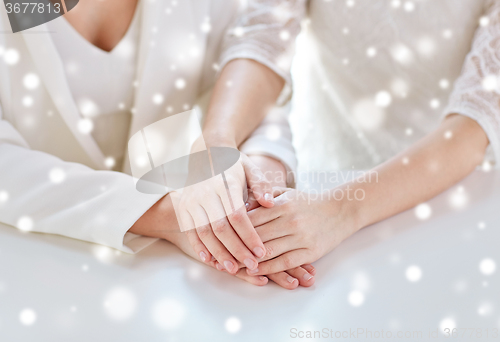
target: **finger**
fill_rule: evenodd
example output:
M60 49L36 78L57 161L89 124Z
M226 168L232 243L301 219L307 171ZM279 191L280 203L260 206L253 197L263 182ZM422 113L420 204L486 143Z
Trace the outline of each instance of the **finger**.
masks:
M281 255L286 253L303 247L300 240L296 236L291 235L285 236L280 238L269 241L264 244L266 250L266 254L260 261L261 263L268 260L275 258Z
M281 206L277 205L272 208L268 208L260 207L248 212L248 217L251 223L255 227L257 227L274 220L282 215L282 210Z
M199 238L203 244L221 265L222 264L227 271L232 274L236 273L238 269L236 261L227 249L214 234L210 223L202 224L209 221L209 220L204 208L198 205L191 205L189 208L189 212L196 227L196 231Z
M178 222L181 233L182 232L188 231L196 228L195 224L190 214L181 202L180 194L177 191L172 193L171 198L176 218Z
M211 254L203 243L198 236L197 232L194 230L188 230L186 233L190 244L193 248L196 254L204 263L208 263L211 262L212 255Z
M285 272L277 272L279 273L271 274L267 275L267 277L283 288L291 290L297 288L299 285L299 281L294 277Z
M310 264L307 264L300 266L305 269L308 273L314 276L316 275L316 269Z
M198 236L202 242L208 250L215 258L220 264L224 265L224 267L229 273L234 274L238 271L237 262L225 247L214 234L210 225L205 225L196 229Z
M309 287L313 285L315 281L315 280L314 276L309 273L302 267L296 267L296 268L289 270L285 271L290 275L298 280L300 285L305 287Z
M257 233L266 247L266 242L270 242L272 240L278 239L287 236L291 234L289 228L289 226L285 225L281 222L282 220L278 218L272 221L257 227L255 229ZM267 250L266 253L267 255Z
M254 285L261 286L266 285L268 282L268 278L265 276L249 276L243 268L236 273L236 277L240 279L244 280Z
M245 172L241 163L235 163L232 167L221 174L219 183L217 183L216 192L219 196L226 214L229 214L241 207L245 207L245 202L248 192L247 184L245 178Z
M215 235L232 256L251 270L257 268L258 262L252 253L242 241L228 221L221 199L217 196L211 203L207 203L202 207L205 211L205 216L208 216L212 230Z
M290 269L295 268L305 263L312 262L308 260L310 257L308 249L297 249L292 251L285 253L274 259L269 260L264 262L261 262L256 270L248 270L247 268L247 273L251 275L266 275L284 271Z
M255 198L252 191L250 190L248 190L248 198L245 204L247 211L250 211L259 207L260 207L260 205Z
M243 207L228 215L229 222L240 238L243 243L250 249L257 258L261 258L265 256L265 252L264 245L251 222L244 207Z
M183 223L179 225L189 229L185 231L189 243L195 252L195 256L196 255L205 263L211 262L212 256L211 254L203 243L199 238L198 235L194 229L195 225L193 220L190 214L186 211L180 211L182 217L181 219Z
M273 197L275 198L293 189L285 187L281 187L278 186L274 187L273 186L272 193Z
M270 208L274 205L274 197L272 194L272 186L260 169L254 164L250 160L247 156L242 154L242 165L243 165L248 186L254 194L255 198L262 206Z
M212 229L215 235L233 256L237 260L243 264L248 268L252 270L258 267L258 263L253 254L249 250L243 243L240 238L236 233L226 218L211 223Z

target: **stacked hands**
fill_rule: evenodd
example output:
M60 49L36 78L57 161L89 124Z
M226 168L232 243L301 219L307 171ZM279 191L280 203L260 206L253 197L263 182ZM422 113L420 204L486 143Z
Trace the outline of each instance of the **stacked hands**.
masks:
M354 231L344 216L338 201L325 201L319 198L312 201L306 193L272 184L258 167L246 156L242 154L238 162L223 174L209 180L186 188L181 194L175 193L170 194L182 234L186 238L179 237L174 241L170 240L189 255L221 271L229 273L256 285L265 285L270 279L286 289L294 289L300 285L308 287L314 284L316 271L311 264L330 251ZM246 190L250 195L244 201Z

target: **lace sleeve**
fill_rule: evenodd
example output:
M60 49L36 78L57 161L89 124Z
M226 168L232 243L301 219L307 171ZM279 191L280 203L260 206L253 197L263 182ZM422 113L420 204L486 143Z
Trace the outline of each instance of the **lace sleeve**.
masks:
M243 58L252 59L266 66L282 77L287 82L278 100L279 105L285 102L291 97L291 84L290 67L294 52L294 41L300 30L300 22L306 12L306 0L248 0L231 26L227 31L224 41L220 62L220 69L232 59Z
M496 168L500 167L500 0L488 1L487 9L480 21L480 25L475 34L471 50L467 56L460 76L456 81L446 109L444 114L458 113L469 117L477 121L487 134L490 144L488 152L492 152Z

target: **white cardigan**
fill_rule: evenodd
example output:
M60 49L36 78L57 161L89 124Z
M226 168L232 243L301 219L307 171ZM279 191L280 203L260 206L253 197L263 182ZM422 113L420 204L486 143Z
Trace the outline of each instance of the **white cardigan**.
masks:
M57 234L110 246L126 252L136 252L156 240L126 233L136 220L162 196L139 193L135 188L133 178L126 173L107 171L104 163L105 157L91 135L80 132L78 125L82 118L72 97L59 55L44 24L21 33L0 35L0 51L4 60L0 65L0 221L24 230ZM226 57L217 65L226 32L237 15L237 2L220 0L191 0L172 3L161 1L142 1L141 31L137 72L137 87L130 136L142 128L173 113L182 112L185 104L193 105L213 86L217 69L233 58L255 58L275 70L279 69L269 57L269 51L260 55L255 50L252 56L232 50L230 58ZM254 135L241 147L244 153L262 153L279 159L290 169L295 169L296 162L287 119L288 105L274 108L271 116L263 122ZM11 31L4 6L0 10L0 27L5 32ZM185 80L186 87L178 90L174 83L181 78ZM165 98L160 106L152 98L159 93ZM27 74L36 74L40 82L33 81L33 77L26 79ZM280 134L269 137L268 129ZM169 66L174 63L178 66L173 72ZM123 171L128 172L129 168L126 160ZM226 44L225 50L231 48L232 44ZM281 30L278 25L270 30ZM280 74L287 78L286 70Z

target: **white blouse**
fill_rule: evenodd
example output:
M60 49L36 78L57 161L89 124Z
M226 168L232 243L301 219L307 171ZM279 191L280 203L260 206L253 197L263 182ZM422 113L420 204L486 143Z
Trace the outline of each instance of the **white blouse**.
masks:
M226 31L237 16L239 2L223 0L190 0L186 1L140 1L139 39L130 44L139 51L120 60L116 54L124 44L108 54L89 46L62 18L20 33L0 35L0 189L3 199L0 203L0 222L31 231L57 234L107 245L129 253L138 251L154 241L150 238L134 236L126 232L140 216L161 198L162 194L145 194L137 191L126 160L122 172L110 172L107 155L123 140L116 133L128 131L132 134L168 116L188 109L200 102L208 103L209 92L216 80L216 72L227 59L217 63L224 50L222 42ZM241 148L245 154L259 153L275 157L293 170L296 162L285 106L276 106ZM131 73L121 74L116 69L128 69L133 63L136 69L133 107L130 98ZM274 54L254 49L254 58L265 61L274 71ZM6 33L11 29L6 10L0 7L0 29ZM103 122L110 118L125 118L129 109L133 114L130 124L119 125ZM164 136L167 141L174 142L176 136ZM134 35L136 20L127 36ZM270 22L270 30L277 30L276 24ZM258 15L268 20L267 11ZM116 161L116 169L120 169L121 163ZM234 59L241 56L234 50ZM89 105L86 99L92 100L93 104ZM100 137L111 139L103 142ZM109 131L100 127L112 127ZM266 32L262 24L259 29Z
M109 52L102 50L85 39L63 16L47 23L49 29L52 33L52 38L58 52L65 64L66 77L70 90L82 116L90 120L93 125L91 134L105 155L112 158L113 168L118 169L122 164L128 136L134 97L134 86L137 58L137 49L140 31L139 18L140 7L138 7L126 33L117 45Z
M455 113L465 115L477 121L486 132L490 143L487 158L499 167L500 156L500 0L451 0L425 1L375 0L371 1L339 0L283 1L283 11L277 11L271 6L277 1L256 1L247 10L247 14L240 19L242 37L233 36L228 51L264 51L273 58L274 64L286 66L286 62L300 21L307 4L308 18L304 21L303 32L297 42L297 52L293 70L294 94L291 122L301 170L368 169L395 155L438 126L444 115ZM259 30L262 23L256 23L252 14L268 10L267 20L275 22L275 29Z

